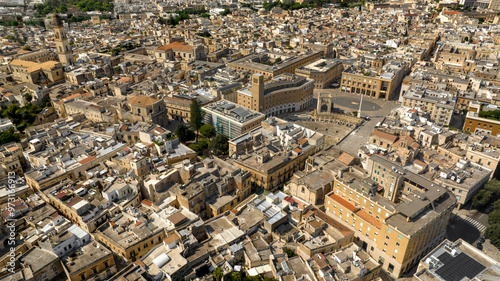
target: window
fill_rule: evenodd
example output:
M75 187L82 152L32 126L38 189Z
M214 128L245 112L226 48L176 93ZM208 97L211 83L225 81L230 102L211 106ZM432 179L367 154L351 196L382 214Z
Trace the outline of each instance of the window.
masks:
M388 270L391 274L392 273L394 269L394 265L390 264L389 263Z

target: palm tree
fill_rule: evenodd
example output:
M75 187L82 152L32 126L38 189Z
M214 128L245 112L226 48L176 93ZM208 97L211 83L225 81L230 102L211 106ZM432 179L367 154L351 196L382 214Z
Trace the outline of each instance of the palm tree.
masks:
M218 267L214 269L213 274L214 278L219 281L222 280L223 274L224 274L222 269L219 267Z

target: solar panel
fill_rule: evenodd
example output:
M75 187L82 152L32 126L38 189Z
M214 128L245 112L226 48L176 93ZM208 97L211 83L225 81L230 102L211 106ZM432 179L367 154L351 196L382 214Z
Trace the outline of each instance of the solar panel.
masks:
M461 280L465 277L471 279L483 271L486 267L463 252L454 257L449 254L449 253L445 252L437 258L444 264L434 272L447 281L457 281Z

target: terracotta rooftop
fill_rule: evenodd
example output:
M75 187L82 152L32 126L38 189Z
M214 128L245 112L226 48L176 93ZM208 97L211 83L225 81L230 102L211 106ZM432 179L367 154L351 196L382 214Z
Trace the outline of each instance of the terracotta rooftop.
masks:
M307 139L306 138L302 138L300 139L296 142L300 145L302 145L306 143L307 141Z
M181 222L187 218L180 212L177 212L167 218L174 226L178 225Z
M346 208L350 211L352 212L357 209L354 205L350 203L341 197L334 193L332 193L329 197L337 202L341 205Z
M374 226L378 229L381 229L382 225L382 223L375 218L370 215L364 211L362 210L358 210L358 211L354 213L364 220Z
M150 207L152 206L152 202L146 199L145 198L142 202L142 204L147 206Z
M129 102L131 104L146 106L152 105L153 104L158 101L157 99L146 96L139 95L130 99Z
M345 152L343 152L339 157L337 160L342 163L349 166L350 165L351 165L355 158L351 155Z
M96 156L91 156L87 158L78 162L82 165L83 165L97 158Z
M394 135L380 131L375 129L372 133L372 136L374 136L388 140L392 142L394 142L396 141L398 137Z
M404 136L399 139L399 140L394 143L394 146L401 146L401 144L403 141L407 141L407 145L416 149L418 149L420 146L414 139L408 136Z
M346 236L354 232L352 231L345 226L335 220L319 210L315 209L314 208L313 212L317 218L319 218L325 222L326 223L337 229L342 235Z
M164 45L157 48L157 50L159 50L163 51L173 49L171 50L178 51L192 52L192 47L187 44L186 44L183 42L174 42L167 45Z
M179 239L179 238L175 233L167 237L163 240L166 245L167 243L167 245Z

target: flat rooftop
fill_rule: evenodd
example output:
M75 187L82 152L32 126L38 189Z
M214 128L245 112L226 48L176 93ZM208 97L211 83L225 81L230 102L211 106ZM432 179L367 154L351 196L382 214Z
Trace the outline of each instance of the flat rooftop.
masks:
M81 252L81 254L72 259L71 262L66 262L66 266L70 272L76 272L103 258L113 254L107 248L101 245L97 242L93 242L84 246L77 252Z
M472 280L477 277L482 280L500 280L500 264L468 243L460 239L454 243L448 240L446 240L420 261L427 268L415 273L415 277L423 281L432 280L446 281L465 280Z
M337 59L320 59L311 63L299 68L299 70L301 70L313 72L326 72L330 70L338 65L342 63L341 60Z
M216 102L206 106L203 109L213 114L219 115L241 124L259 119L265 120L265 115L259 112L238 105L234 103L230 102L226 100L222 100L217 102Z

